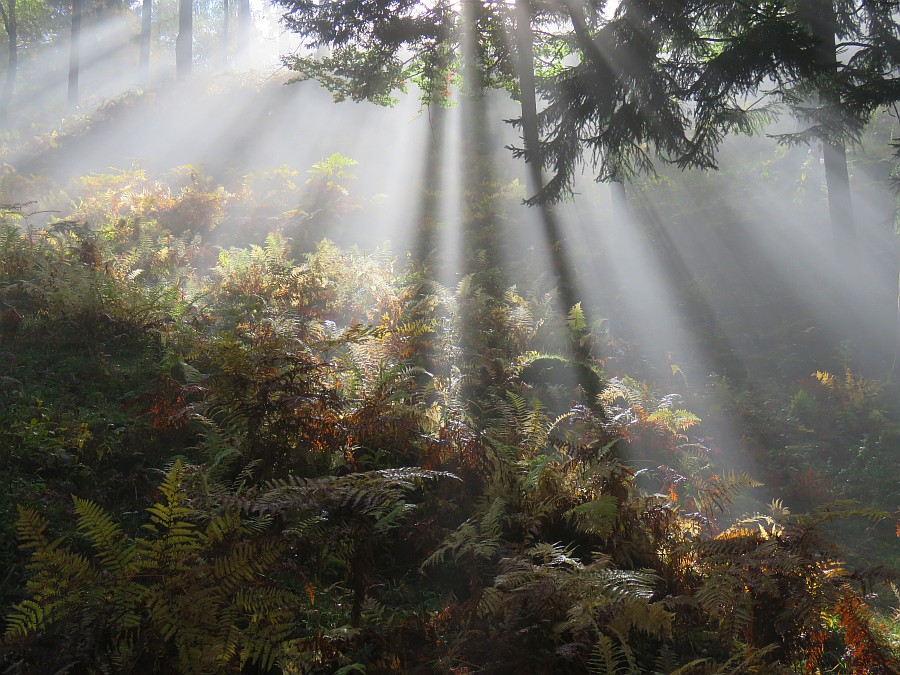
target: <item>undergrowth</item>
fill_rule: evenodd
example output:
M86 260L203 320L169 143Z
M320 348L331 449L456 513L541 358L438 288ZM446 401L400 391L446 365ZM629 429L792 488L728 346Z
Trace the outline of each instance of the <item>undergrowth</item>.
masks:
M804 497L799 476L790 502L759 503L755 478L730 468L705 444L700 420L677 394L660 393L648 382L603 374L580 304L560 317L549 295L492 287L492 270L474 271L453 288L440 285L415 265L403 266L387 248L368 253L322 241L306 254L299 242L314 237L314 218L284 195L304 193L295 173L286 169L229 191L188 170L181 190L138 171L84 180L69 217L39 228L22 227L21 209L9 208L0 231L0 461L6 477L0 507L6 575L0 588L7 615L2 658L7 672L558 673L896 673L896 621L872 597L893 587L887 567L854 567L833 540L838 522L884 528L893 495L877 482L879 460L895 442L897 431L875 385L849 371L815 374L797 389L779 423L797 438L865 436L864 446L828 456L842 470L822 472L838 484L869 483L874 497L869 505ZM347 164L334 157L315 167L310 180L332 186L316 205L337 212L354 207L340 185ZM254 244L238 247L213 233L247 216ZM253 189L278 208L254 220ZM796 474L817 470L798 449ZM459 328L463 315L481 329L469 335Z

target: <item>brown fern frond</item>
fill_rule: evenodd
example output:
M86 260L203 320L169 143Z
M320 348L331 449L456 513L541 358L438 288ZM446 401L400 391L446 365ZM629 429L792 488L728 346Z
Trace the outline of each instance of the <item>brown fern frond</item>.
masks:
M872 622L871 611L863 600L845 585L835 607L845 638L845 642L850 658L851 672L855 674L882 675L897 673L900 668L900 662L875 629Z

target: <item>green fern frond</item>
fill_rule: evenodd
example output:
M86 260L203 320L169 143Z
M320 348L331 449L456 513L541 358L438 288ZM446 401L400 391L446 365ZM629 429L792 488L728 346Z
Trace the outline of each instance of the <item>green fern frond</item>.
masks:
M641 406L644 404L647 398L647 393L638 383L628 378L622 378L614 377L610 378L599 397L602 403L611 405L618 400L624 401L625 407L630 408Z
M480 617L498 616L503 605L507 598L507 594L501 589L494 587L490 587L483 590L476 609L476 613Z
M48 616L52 614L56 605L51 602L40 603L30 599L26 599L14 606L6 618L7 625L6 638L26 637L39 631L44 627Z
M360 514L371 513L377 508L396 503L403 494L418 488L425 482L444 478L459 480L453 473L409 467L357 473L338 477L333 476L314 479L294 478L269 480L261 492L252 498L238 500L237 505L244 511L260 514L283 515L296 515L305 509L349 509Z
M597 640L588 662L588 670L593 675L634 675L639 673L634 664L634 659L630 649L620 638L614 643L612 638L602 633L597 636Z
M589 583L602 593L604 597L611 599L631 598L635 599L648 600L652 597L657 579L653 573L648 571L635 571L603 568L599 570L589 568L592 573L588 579Z
M699 658L691 661L670 672L669 675L701 675L701 671L697 669L704 665L704 670L702 671L702 675L706 675L708 671L706 667L710 663L711 659L707 658Z
M716 513L724 513L738 495L746 489L763 485L750 477L747 473L730 471L720 476L715 476L700 489L695 499L699 511L710 523L714 521Z
M579 505L565 512L563 517L575 522L581 532L607 537L612 533L618 512L619 500L613 495L601 495L591 501Z
M98 552L100 564L110 572L120 574L124 573L134 565L136 550L134 545L126 541L121 529L104 510L92 502L73 496L74 507L78 518L78 529L84 533Z
M569 310L566 321L567 326L572 333L578 334L586 330L587 324L585 314L580 302L578 302Z
M227 509L212 518L207 526L204 534L208 542L212 543L216 543L224 541L230 537L248 531L241 519L240 512L235 509Z
M20 547L25 550L34 549L37 551L45 549L48 545L46 538L44 535L49 523L48 519L41 515L34 509L18 505L18 509L19 517L16 522L16 531L18 538L21 542Z

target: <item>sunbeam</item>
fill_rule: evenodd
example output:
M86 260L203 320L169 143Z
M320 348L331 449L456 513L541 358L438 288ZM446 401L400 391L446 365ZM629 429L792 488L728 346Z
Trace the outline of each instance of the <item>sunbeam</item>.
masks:
M94 3L0 0L0 46L9 64L0 152L0 553L7 570L0 587L6 631L0 639L0 670L11 673L410 673L638 674L900 672L897 575L900 558L900 256L897 137L900 26L892 2L653 0L106 0Z

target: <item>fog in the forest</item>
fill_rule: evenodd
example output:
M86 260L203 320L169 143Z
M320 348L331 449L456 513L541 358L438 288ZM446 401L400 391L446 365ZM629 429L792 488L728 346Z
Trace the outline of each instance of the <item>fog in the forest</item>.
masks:
M897 239L893 234L895 199L889 179L889 151L860 147L859 157L874 149L876 160L851 164L853 196L860 244L857 252L834 251L819 147L781 147L770 137L728 139L722 151L719 172L683 172L662 166L660 176L627 184L628 206L613 207L610 186L593 182L588 166L571 200L557 208L576 297L583 302L608 374L620 368L666 381L672 391L701 391L712 374L727 374L752 386L756 377L802 378L819 368L837 368L850 357L876 379L895 365L898 336ZM280 36L271 19L268 40L252 55L231 58L257 67L250 72L225 67L222 54L196 64L192 78L175 82L171 60L154 61L149 88L138 89L134 24L121 19L89 26L82 38L79 108L59 117L66 93L67 51L46 48L23 67L18 121L22 143L5 161L17 171L71 189L77 177L139 167L154 175L188 164L213 185L235 191L247 177L288 167L303 181L312 166L336 153L356 161L341 183L358 203L323 233L340 244L373 248L387 241L400 260L406 251L433 252L432 267L439 278L451 284L465 273L462 230L466 178L472 171L459 149L469 131L458 106L436 113L422 106L414 93L400 94L394 108L351 102L336 103L314 83L285 84L291 76L277 66L277 52L290 47L291 36ZM484 110L492 159L506 282L525 290L554 291L554 277L539 209L525 207L525 168L505 147L521 143L505 120L518 114L516 106L505 94L488 95ZM207 236L211 245L241 242L240 223L226 222ZM423 244L418 232L430 200L436 202L436 236ZM53 208L27 221L34 227L54 217ZM884 117L879 123L892 134L897 121ZM721 428L714 433L727 443L731 430ZM4 195L8 202L24 202L22 195ZM786 116L780 130L790 129L794 123Z

